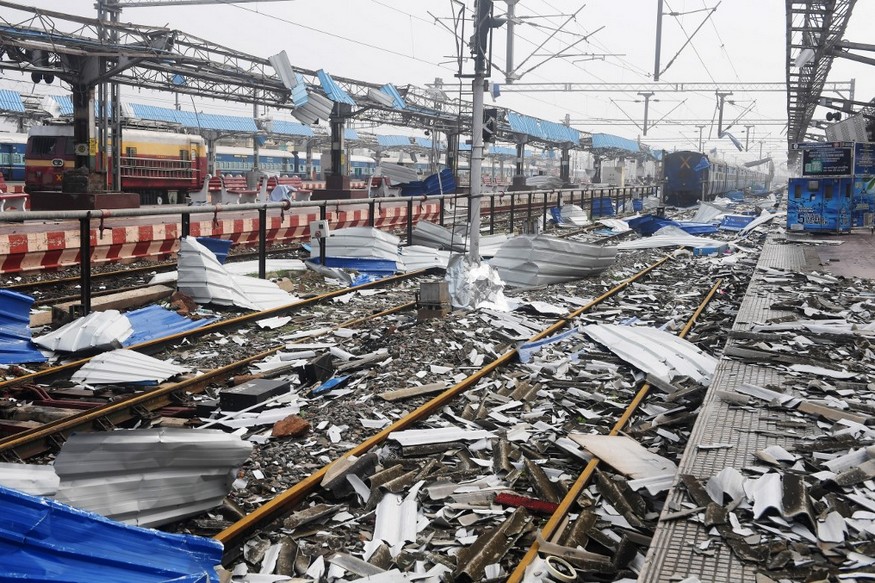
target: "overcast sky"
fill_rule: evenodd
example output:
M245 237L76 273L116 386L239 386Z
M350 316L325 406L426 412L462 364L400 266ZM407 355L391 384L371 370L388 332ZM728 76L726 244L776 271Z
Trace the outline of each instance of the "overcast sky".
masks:
M265 57L286 49L293 65L371 82L424 85L439 77L454 87L456 44L451 16L455 3L445 0L288 0L235 5L126 8L121 16L124 21L175 28L243 52ZM517 14L525 19L517 28L516 61L524 72L546 57L529 55L541 44L538 55L560 52L619 55L575 62L583 56L555 59L527 73L520 82L649 82L653 75L656 14L656 0L518 0ZM711 18L661 76L661 82L785 82L785 2L781 0L723 0ZM744 143L747 124L751 126L751 151L738 153L727 139L718 140L715 116L716 96L712 93L658 93L650 104L650 122L668 117L641 137L643 142L668 149L697 149L699 130L691 125L678 125L677 120L704 120L704 150L715 147L730 159L741 161L759 157L759 141L779 159L785 156L786 93L734 92L723 112L727 124L746 111L730 131ZM512 93L498 70L493 70L492 80L503 84L502 94L494 103L536 117L560 122L568 113L575 128L585 131L604 132L635 139L643 133L628 118L642 124L644 105L635 93ZM678 14L663 17L662 68L666 67L717 0L666 0L666 11ZM868 100L875 96L875 79L869 66L845 60L835 60L830 81L857 80L856 100ZM865 27L875 20L875 2L857 2L845 39L868 43ZM22 0L23 4L94 17L94 0ZM170 106L173 96L136 93L134 89L122 88L129 101ZM218 113L244 114L246 106L197 100L197 107ZM495 33L493 56L497 68L505 69L505 29ZM5 73L1 86L22 91L31 90L15 73ZM575 12L576 16L548 41L548 37ZM495 0L496 13L505 11L506 2ZM566 47L591 33L590 37L570 49ZM817 118L823 118L827 110L818 110ZM188 97L182 107L191 109Z

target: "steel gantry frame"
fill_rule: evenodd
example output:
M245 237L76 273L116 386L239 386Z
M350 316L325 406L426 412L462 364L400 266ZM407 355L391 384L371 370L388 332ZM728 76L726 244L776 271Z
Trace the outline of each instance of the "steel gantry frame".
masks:
M787 134L789 162L793 164L798 156L798 150L793 150L792 145L817 136L808 133L816 107L823 92L830 85L826 80L831 68L834 50L843 37L856 0L786 0L786 55L788 130ZM853 87L847 99L854 100Z
M783 82L688 82L626 83L586 83L564 82L549 82L547 83L516 83L500 87L502 93L519 92L628 92L632 93L643 92L704 92L727 91L750 92L787 92L787 83ZM853 82L831 82L823 84L823 90L838 92L853 90Z

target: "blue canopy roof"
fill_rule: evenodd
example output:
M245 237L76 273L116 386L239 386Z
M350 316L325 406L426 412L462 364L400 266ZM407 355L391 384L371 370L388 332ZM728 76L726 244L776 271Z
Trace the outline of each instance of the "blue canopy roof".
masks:
M545 140L556 142L578 144L580 141L580 132L574 129L558 123L523 115L512 111L508 111L508 122L514 132L526 134L530 136Z
M377 135L376 137L379 146L384 148L395 147L411 147L411 141L408 136L394 135Z
M140 104L131 104L131 109L135 116L141 119L174 123L188 128L253 133L259 131L254 119L247 117L200 113Z
M608 134L598 133L592 135L592 149L606 149L623 150L632 153L637 153L641 152L638 142L636 141Z
M389 95L393 99L394 103L394 107L397 109L403 109L407 108L406 103L397 90L392 84L386 84L380 88L380 92L381 91Z
M19 93L11 90L0 90L0 111L19 113L24 113L25 111L24 106Z
M312 137L314 134L313 130L307 125L301 123L284 120L273 120L271 123L271 132L278 134L297 136Z

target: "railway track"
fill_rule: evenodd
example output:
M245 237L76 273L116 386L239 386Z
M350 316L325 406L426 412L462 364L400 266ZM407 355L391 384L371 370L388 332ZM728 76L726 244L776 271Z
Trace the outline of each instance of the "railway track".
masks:
M359 504L344 498L334 499L329 491L323 488L327 476L336 468L343 465L345 460L363 458L376 449L380 450L377 471L370 475L372 491L376 497L385 471L396 481L387 491L404 493L421 479L438 482L449 480L463 482L477 475L481 465L489 468L496 463L494 456L503 455L512 460L514 450L524 458L531 456L550 466L554 456L560 459L568 454L560 449L539 452L506 440L497 434L492 440L492 456L487 456L471 451L461 457L467 460L467 466L447 468L449 452L465 451L468 446L458 442L412 446L385 445L393 434L411 428L435 427L448 418L482 428L497 429L494 418L490 416L482 394L476 399L467 396L470 391L481 392L483 386L497 383L503 378L525 378L530 375L519 376L519 363L514 363L518 352L510 347L433 399L412 401L409 405L413 410L354 445L350 444L337 459L316 468L273 499L217 534L216 538L226 545L229 561L233 563L239 555L235 552L242 547L251 548L253 534L260 533L256 540L263 540L267 531L271 540L282 539L290 524L294 525L307 508L323 508L331 502L336 512L353 513L357 518L347 518L364 531L373 519L374 502L363 501ZM579 324L584 317L587 321L601 319L604 314L612 315L616 310L608 306L624 292L636 291L637 283L653 271L665 265L668 259L664 258L631 276L610 290L601 294L577 309L548 325L529 340L534 341L548 337L571 325ZM309 546L295 536L297 547L306 553L325 545L341 554L348 552L358 554L360 541L351 540L349 532L336 534L328 524L321 529L328 529L328 538L336 537L343 542L334 544L317 534ZM719 285L712 282L699 295L700 303L690 306L689 321L694 321L713 297ZM621 430L648 391L644 384L612 430L607 426L605 434ZM528 389L537 389L540 383L533 383L527 389L520 384L501 395L506 401L520 399L526 404L532 393ZM507 475L515 474L513 480L515 486L506 490L537 490L537 486L522 483L530 479L524 472L508 468ZM391 408L379 410L375 403L376 399L368 400L362 395L357 397L367 403L369 417L382 414L388 419ZM305 452L295 450L296 465L313 468L315 459L308 462ZM478 580L484 576L478 572L476 576L457 570L452 576L463 579ZM569 489L563 506L565 514L577 495ZM568 467L561 470L555 468L551 475L560 475L574 466L573 460L561 459ZM515 550L511 565L525 557L524 548ZM493 503L489 501L479 509L486 513L494 512ZM263 463L247 470L269 471L270 464ZM293 516L284 522L286 530L275 525L291 511ZM261 455L269 460L282 460L282 455ZM509 376L495 376L506 369L513 369ZM313 423L316 427L320 422L317 412ZM334 514L326 509L323 519ZM551 536L547 524L544 537ZM529 517L532 526L536 525L536 519ZM379 565L388 568L392 561ZM476 537L486 535L487 528ZM345 548L351 543L356 550ZM599 357L610 358L600 352ZM500 399L493 404L500 407ZM293 512L297 507L305 510ZM561 521L558 514L554 521ZM681 332L687 334L689 327Z
M378 306L371 301L369 317L333 318L325 311L300 318L293 327L301 331L330 322L343 336L328 335L342 351L359 356L385 349L385 359L351 371L348 393L311 395L307 386L297 389L308 405L301 411L313 428L308 437L294 440L268 440L241 470L241 478L251 485L232 492L231 497L248 515L216 531L222 521L190 519L177 528L214 536L226 545L228 566L259 569L267 546L293 547L298 559L285 574L301 574L319 560L348 564L348 552L362 553L364 540L373 534L377 500L384 492L407 496L418 481L425 481L419 498L424 508L429 484L481 480L484 466L499 475L505 489L543 499L531 463L549 469L549 479L561 494L557 511L544 517L509 514L511 522L477 516L507 516L495 506L493 493L482 494L489 502L462 508L458 516L441 515L426 536L440 550L464 548L447 523L468 532L462 538L469 547L497 528L513 529L513 543L489 566L497 578L516 577L538 557L538 540L568 540L564 514L579 506L596 466L580 474L581 460L556 443L555 436L573 426L605 434L627 431L628 421L641 422L632 409L618 416L616 403L628 396L640 405L650 388L618 359L586 342L589 352L584 360L594 363L594 371L619 370L614 378L601 378L597 371L567 381L558 371L569 363L549 363L535 372L515 361L521 328L539 329L524 339L535 340L556 334L568 325L634 319L672 328L703 313L703 299L717 297L723 304L716 314L731 312L728 288L745 285L743 278L718 290L717 278L731 269L716 264L699 274L693 260L664 258L642 270L641 263L658 252L638 252L627 256L612 273L583 282L510 295L530 304L528 312L509 323L493 312L451 313L447 318L422 322L402 311L412 307L410 301ZM143 412L177 404L180 391L198 391L290 345L285 343L251 353L247 358L212 369L210 379L191 379L148 396L138 395L112 409L85 411L74 425L47 427L20 442L0 441L0 452L11 458L24 458L60 445L66 431L116 426L115 414L144 420ZM325 475L353 456L364 457L377 451L376 472L365 476L374 498L369 501L336 495L321 487ZM448 445L408 446L389 438L392 433L410 428L434 429L447 421L494 432L485 445L455 440ZM417 562L448 568L459 580L489 578L478 570L454 572L458 564L439 557L437 550L404 551L394 556L378 549L371 558L374 568L412 572ZM556 425L553 442L520 442L507 438L503 405L516 400L527 424ZM443 380L450 388L433 400L421 396L388 402L377 394ZM535 299L572 309L554 321L539 311ZM712 336L695 338L712 351L722 346L718 324L706 322ZM297 523L303 509L328 507L315 523ZM571 412L585 406L599 414L585 424ZM574 407L562 403L572 387ZM671 272L665 281L653 279L653 273ZM232 321L221 328L229 331L245 323ZM638 535L633 543L644 549L646 536ZM39 379L23 377L1 388ZM579 390L600 397L587 403ZM323 524L339 513L344 519ZM180 338L168 343L178 351ZM264 427L250 432L265 437ZM377 483L391 477L391 487ZM351 569L368 570L357 562ZM432 522L431 508L423 511ZM623 280L617 287L606 282ZM489 414L498 407L500 417ZM540 406L542 401L561 405Z

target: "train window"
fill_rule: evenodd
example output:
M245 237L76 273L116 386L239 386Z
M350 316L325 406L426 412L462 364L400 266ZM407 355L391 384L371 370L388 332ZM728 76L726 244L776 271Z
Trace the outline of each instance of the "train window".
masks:
M179 156L181 160L188 161L190 160L190 152L186 149L180 149L179 152Z
M57 138L49 136L45 136L41 137L34 137L30 139L31 153L35 155L51 155L55 154L55 149Z
M23 164L24 162L24 155L20 153L14 153L12 156L13 164Z
M10 154L6 153L0 153L0 164L7 165L10 163Z
M137 154L137 148L135 147L130 147L130 146L125 148L125 153L126 157L135 157Z

